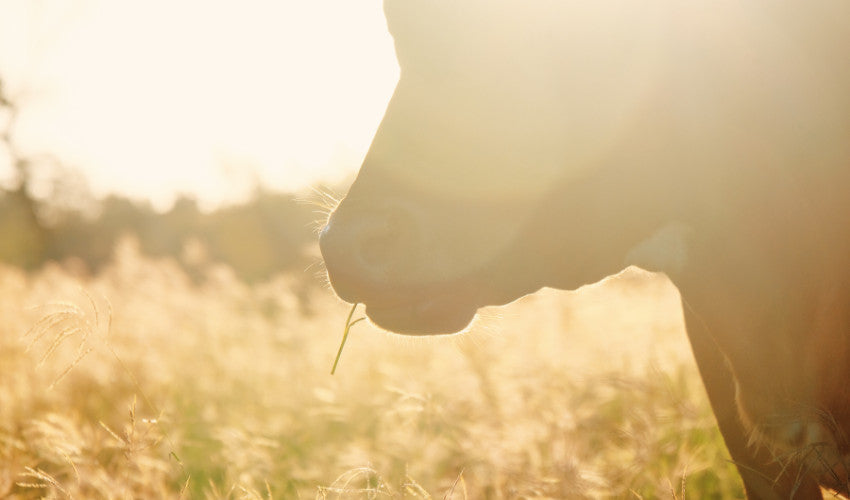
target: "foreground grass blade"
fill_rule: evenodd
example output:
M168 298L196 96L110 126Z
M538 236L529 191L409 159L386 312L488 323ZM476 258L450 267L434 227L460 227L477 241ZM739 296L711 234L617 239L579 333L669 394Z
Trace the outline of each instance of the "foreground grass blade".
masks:
M332 376L334 374L336 369L344 346L351 328L353 326L357 323L367 318L361 317L353 321L351 321L356 308L360 304L354 303L348 315L343 333L342 341L332 367L331 374Z

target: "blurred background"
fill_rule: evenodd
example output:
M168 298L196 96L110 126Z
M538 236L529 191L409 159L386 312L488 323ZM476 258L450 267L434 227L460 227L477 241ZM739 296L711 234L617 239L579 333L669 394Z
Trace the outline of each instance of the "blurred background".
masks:
M677 292L665 278L634 270L578 292L543 291L505 307L485 310L467 335L424 339L401 338L360 322L354 327L335 376L329 374L349 309L324 286L315 230L356 173L399 75L380 0L245 1L239 2L84 0L0 0L0 498L582 498L741 497L740 485L717 432L686 343Z
M341 1L216 3L196 2L136 2L84 0L74 2L3 0L0 4L0 202L2 207L0 260L31 269L49 259L79 258L92 270L103 264L120 233L135 233L145 254L178 256L188 236L206 245L212 257L233 265L240 276L252 279L304 265L303 253L311 241L309 222L316 219L311 207L296 201L312 186L343 193L363 157L397 79L398 70L379 0L354 3Z

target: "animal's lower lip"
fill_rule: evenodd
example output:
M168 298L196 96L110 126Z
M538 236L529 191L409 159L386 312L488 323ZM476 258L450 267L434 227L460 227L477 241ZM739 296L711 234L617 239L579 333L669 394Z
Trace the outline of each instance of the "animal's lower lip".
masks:
M402 303L384 304L374 304L366 303L366 314L377 326L396 333L414 335L452 334L464 329L471 321L475 315L476 307L459 298L435 298Z

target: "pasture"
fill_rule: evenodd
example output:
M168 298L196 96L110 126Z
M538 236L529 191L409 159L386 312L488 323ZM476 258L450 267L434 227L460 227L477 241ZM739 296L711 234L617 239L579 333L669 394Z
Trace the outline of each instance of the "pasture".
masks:
M302 304L292 291L299 277L280 277L249 288L224 266L207 265L201 285L193 284L174 261L143 259L130 241L122 243L115 263L94 277L80 276L72 266L53 264L30 276L10 267L0 267L0 498L275 498L432 498L436 499L579 498L737 498L744 494L723 446L689 351L675 289L664 278L635 271L574 293L544 291L502 308L485 309L469 333L455 337L413 338L385 334L362 322L353 327L335 376L329 374L349 307L320 287Z

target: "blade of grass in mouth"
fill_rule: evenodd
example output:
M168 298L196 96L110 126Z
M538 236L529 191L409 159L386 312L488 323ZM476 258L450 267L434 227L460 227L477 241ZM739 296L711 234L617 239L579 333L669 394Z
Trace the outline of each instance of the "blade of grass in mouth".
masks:
M359 303L354 303L347 317L342 339L340 346L332 367L331 375L334 375L336 369L344 346L345 344L351 328L353 326L357 323L367 318L361 317L353 321L352 320L353 315Z

